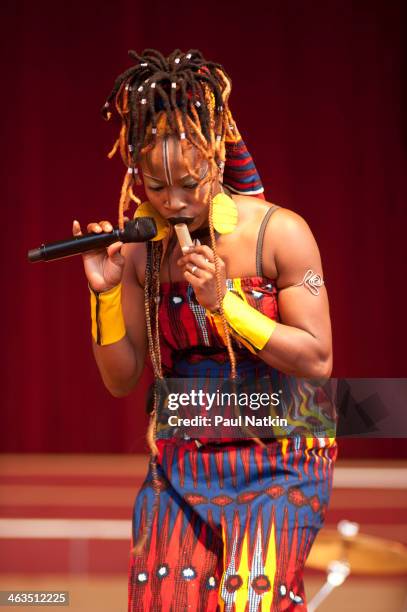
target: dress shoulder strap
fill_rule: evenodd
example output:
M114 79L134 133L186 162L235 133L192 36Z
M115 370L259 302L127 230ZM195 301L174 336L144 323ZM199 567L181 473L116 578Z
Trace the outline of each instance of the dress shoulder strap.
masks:
M262 221L259 231L256 248L256 275L261 277L263 274L262 256L264 237L267 225L269 220L272 215L280 206L276 205L272 205L266 213Z

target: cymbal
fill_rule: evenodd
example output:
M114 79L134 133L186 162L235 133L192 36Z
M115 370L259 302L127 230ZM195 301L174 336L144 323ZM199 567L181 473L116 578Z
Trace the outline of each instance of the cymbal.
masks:
M381 575L402 574L407 573L407 547L399 543L368 535L357 535L353 537L346 537L334 530L323 529L318 535L307 560L306 566L315 569L326 570L330 562L334 560L346 560L350 565L351 573L356 574Z

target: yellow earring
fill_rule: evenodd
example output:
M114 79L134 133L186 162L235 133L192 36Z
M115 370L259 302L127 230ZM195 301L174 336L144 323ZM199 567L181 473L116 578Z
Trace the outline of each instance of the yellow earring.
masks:
M212 208L213 212L213 224L216 231L220 234L225 234L232 233L236 228L238 220L238 212L236 204L232 198L226 194L221 192L214 197L212 202L213 206Z
M136 210L133 218L142 217L151 217L155 220L157 228L157 235L151 241L156 241L164 239L168 235L170 226L168 222L160 215L148 201L141 203Z

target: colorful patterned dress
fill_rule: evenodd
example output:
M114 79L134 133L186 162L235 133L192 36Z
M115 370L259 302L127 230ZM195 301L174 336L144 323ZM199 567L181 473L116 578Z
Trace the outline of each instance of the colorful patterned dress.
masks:
M164 439L158 441L160 451L158 469L160 489L158 509L153 518L149 539L142 554L131 558L129 572L129 612L183 612L188 610L204 612L306 611L303 577L304 564L318 530L322 527L331 492L333 468L337 450L334 438L298 438L269 438L261 448L253 439L209 441L203 444L194 440ZM210 377L227 378L230 373L229 359L224 344L197 301L191 286L187 282L162 283L159 314L163 365L166 374L175 377ZM251 305L273 319L278 320L277 289L274 280L260 276L227 280L229 287L237 289ZM154 497L151 469L135 501L133 520L133 543L137 540L152 509ZM271 374L273 369L234 340L238 373L255 377Z

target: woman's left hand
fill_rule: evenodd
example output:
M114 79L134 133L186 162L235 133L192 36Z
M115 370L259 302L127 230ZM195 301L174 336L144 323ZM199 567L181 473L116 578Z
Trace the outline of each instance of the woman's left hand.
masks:
M203 307L211 311L217 310L220 305L217 298L216 284L215 263L214 253L210 247L205 245L191 246L188 251L177 261L177 265L183 269L185 280L189 282L192 286L198 301ZM225 262L219 257L219 266L221 290L222 299L226 291L226 281Z

